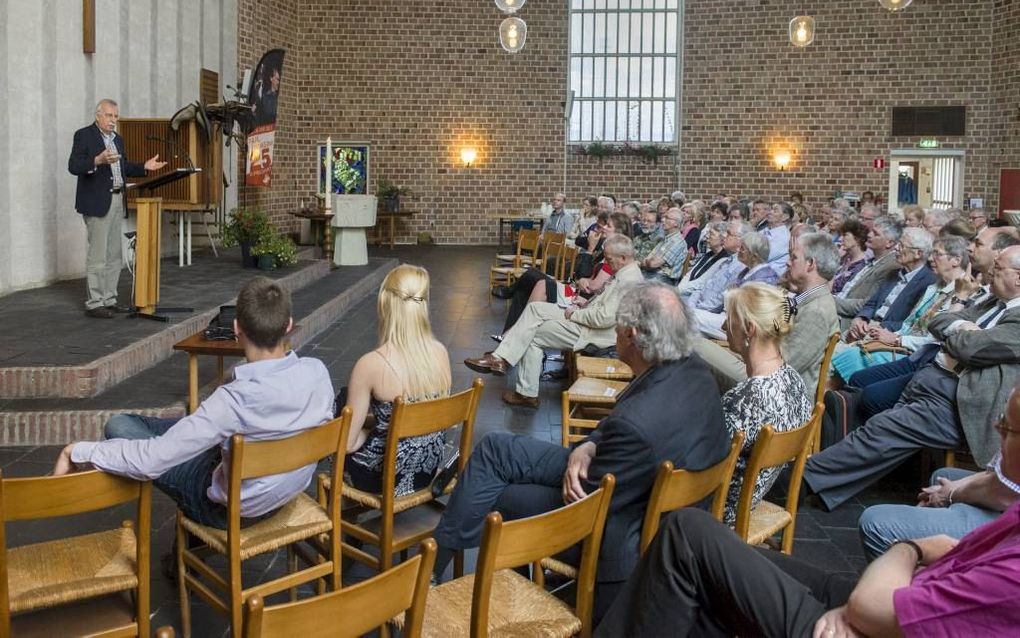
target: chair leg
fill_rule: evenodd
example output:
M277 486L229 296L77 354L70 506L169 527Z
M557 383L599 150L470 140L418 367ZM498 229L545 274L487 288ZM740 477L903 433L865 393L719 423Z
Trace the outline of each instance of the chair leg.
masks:
M291 574L297 571L297 556L293 549L293 545L287 545L287 554L288 574ZM297 602L297 588L292 586L289 590L290 602Z
M191 638L191 619L190 600L188 595L187 586L186 570L184 560L184 552L187 545L187 536L181 522L182 513L178 510L176 524L176 554L178 582L180 601L181 627L184 638Z
M464 555L463 550L457 550L454 555L454 578L461 578L464 574Z

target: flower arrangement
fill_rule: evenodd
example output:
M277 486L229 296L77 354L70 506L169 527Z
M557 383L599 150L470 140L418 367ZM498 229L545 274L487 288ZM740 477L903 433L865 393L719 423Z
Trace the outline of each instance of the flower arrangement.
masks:
M643 162L657 164L660 157L676 154L676 148L672 146L656 144L635 145L629 142L608 144L600 140L596 140L587 145L573 145L573 152L578 155L594 157L601 162L605 157L614 156L632 156L639 157Z
M256 257L268 255L274 257L276 267L282 267L295 264L297 261L297 249L290 237L271 231L268 235L264 237L256 244L252 247L251 254Z
M237 207L230 211L227 219L221 227L221 235L224 247L232 247L238 245L255 245L265 238L274 233L267 216L259 211Z

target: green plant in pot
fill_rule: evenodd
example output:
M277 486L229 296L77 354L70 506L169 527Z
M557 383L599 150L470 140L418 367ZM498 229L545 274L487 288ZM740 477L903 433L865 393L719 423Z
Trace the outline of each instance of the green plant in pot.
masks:
M376 194L379 199L385 202L385 208L388 212L395 213L400 211L400 198L406 196L412 196L413 192L410 188L398 186L385 178L380 178L377 183Z
M297 249L290 237L273 232L253 247L251 252L257 259L257 264L260 269L269 270L294 264L297 262Z
M271 235L275 234L267 216L263 213L256 210L237 207L230 211L226 220L221 226L221 236L224 247L241 246L242 261L243 267L256 267L254 256L252 248Z

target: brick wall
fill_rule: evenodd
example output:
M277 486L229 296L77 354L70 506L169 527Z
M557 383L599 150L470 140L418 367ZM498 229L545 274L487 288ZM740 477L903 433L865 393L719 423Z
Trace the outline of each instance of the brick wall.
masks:
M569 155L564 168L562 104L566 85L567 1L531 0L520 13L530 27L525 51L512 56L499 49L497 29L502 17L490 1L444 0L420 5L398 0L239 0L239 65L250 65L271 45L288 48L281 92L273 189L249 189L248 201L269 211L280 227L296 228L286 212L315 189L314 143L324 138L371 142L371 191L380 176L416 191L406 205L422 213L400 228L398 241L412 241L416 232L431 228L440 243L486 243L495 240L495 225L484 218L486 212L534 206L562 188L565 168L571 205L582 196L607 190L625 198L647 199L672 191L679 182L689 195L706 196L716 193L779 196L798 189L816 203L838 189L887 191L887 174L871 169L871 160L918 141L889 136L892 105L968 105L968 136L942 139L946 148L967 149L964 191L995 206L999 165L1020 164L1016 126L1018 1L1014 0L920 0L903 13L889 14L873 0L807 3L819 26L814 46L797 50L787 43L786 26L797 10L790 2L686 0L682 152L652 165L633 157L598 159ZM791 169L781 174L770 165L771 152L781 149L792 153ZM474 168L460 166L459 149L468 144L480 151Z

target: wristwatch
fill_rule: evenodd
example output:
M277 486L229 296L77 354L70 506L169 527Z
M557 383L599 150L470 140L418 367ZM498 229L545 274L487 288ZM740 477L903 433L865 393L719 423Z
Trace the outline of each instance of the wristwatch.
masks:
M956 295L953 295L950 300L951 305L955 305L960 304L965 308L969 308L975 301L971 298L962 299Z

